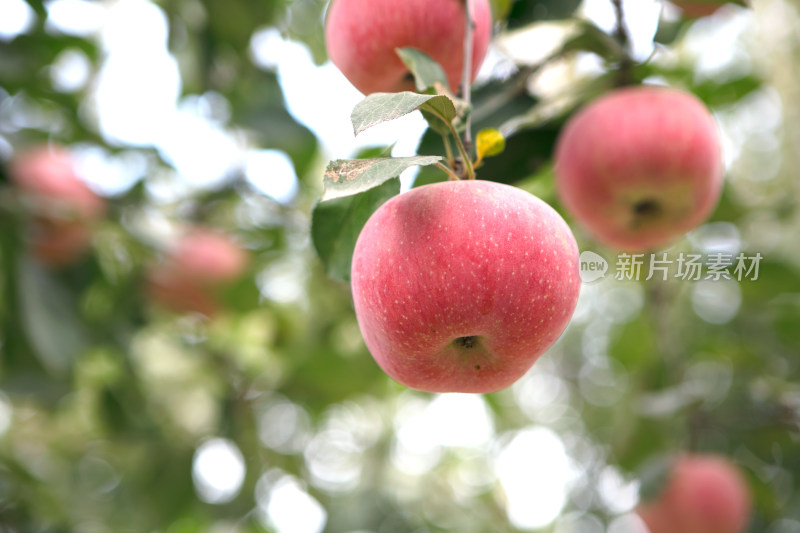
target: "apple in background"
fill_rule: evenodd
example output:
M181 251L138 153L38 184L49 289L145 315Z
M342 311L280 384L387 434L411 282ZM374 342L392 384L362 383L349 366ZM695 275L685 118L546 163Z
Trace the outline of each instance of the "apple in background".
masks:
M728 2L706 2L687 0L674 0L670 2L682 10L684 17L690 19L699 18L711 15ZM749 5L749 0L742 3Z
M539 356L558 339L573 314L580 288L578 248L568 225L548 204L520 189L492 182L471 180L436 183L413 189L389 200L371 216L357 239L351 270L352 291L357 319L367 346L380 367L395 380L411 388L432 392L488 393L508 387L529 370Z
M218 297L218 291L242 275L248 266L248 258L246 252L224 234L205 228L192 228L179 238L172 248L168 251L164 261L150 267L147 273L147 292L152 299L167 308L177 312L196 312L210 316L216 315L221 306Z
M10 179L22 196L23 202L31 211L34 221L31 246L35 256L44 263L53 267L60 267L76 262L91 245L92 225L104 216L107 202L94 193L78 175L72 154L63 147L38 147L21 153L12 160L10 167Z
M44 264L53 268L63 267L77 263L91 246L92 234L91 228L82 222L74 222L54 221L46 219L41 219L35 222L32 234L31 248L35 257Z
M463 0L337 0L333 0L328 10L325 31L326 44L329 57L355 87L363 93L415 91L415 83L408 69L396 54L398 48L413 47L426 53L442 66L453 91L458 88L462 77L464 48L465 20ZM491 13L488 0L470 0L474 22L472 72L475 77L486 54L491 37Z
M644 523L648 533L675 533L674 526L668 514L666 514L661 506L654 504L644 504L639 506L636 512Z
M689 1L672 1L672 3L681 9L685 18L699 18L713 14L717 10L725 3L697 3Z
M655 501L643 504L637 511L652 533L744 533L748 525L752 508L751 497L747 484L738 467L724 457L708 455L688 455L678 459L673 466L669 479L661 494Z
M642 86L617 89L593 101L571 118L561 132L555 152L555 171L557 191L566 209L592 236L605 245L625 251L649 251L668 244L705 221L717 203L723 182L723 166L719 136L713 117L699 99L687 91L655 86Z

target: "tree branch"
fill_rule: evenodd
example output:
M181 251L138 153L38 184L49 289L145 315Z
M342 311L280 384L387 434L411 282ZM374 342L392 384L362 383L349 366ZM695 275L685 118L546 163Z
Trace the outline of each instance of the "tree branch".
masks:
M465 20L464 57L461 88L461 98L469 105L471 105L471 85L472 77L473 47L473 36L475 24L472 15L472 9L471 0L464 0ZM471 153L472 149L471 122L471 113L467 115L465 123L465 129L463 135L463 143L467 153Z
M616 15L616 25L615 36L620 46L622 56L620 60L619 69L618 85L621 86L631 85L633 82L631 72L633 66L633 62L630 51L631 43L631 38L625 23L624 11L622 4L623 0L611 0L614 6Z

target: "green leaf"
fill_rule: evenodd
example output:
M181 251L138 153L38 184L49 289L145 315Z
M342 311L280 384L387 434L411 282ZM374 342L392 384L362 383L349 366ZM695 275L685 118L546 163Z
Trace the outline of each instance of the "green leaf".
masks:
M458 112L454 103L451 99L445 96L441 96L436 98L432 99L420 106L420 110L425 114L431 114L444 121L451 122L458 116Z
M274 19L282 13L281 6L275 2L251 2L247 0L229 0L225 2L219 2L212 0L201 0L202 8L207 17L208 33L207 37L216 47L221 47L227 44L237 50L246 49L249 43L250 37L259 25L264 24L269 25Z
M428 124L428 127L433 131L444 137L446 137L451 134L450 123L446 123L442 121L441 116L421 108L422 116Z
M325 202L347 196L351 196L366 191L382 184L388 180L398 177L405 170L413 166L423 166L432 165L442 160L441 156L416 156L414 157L365 159L349 160L335 160L330 162L324 176L324 191L321 201Z
M406 64L415 79L416 86L418 91L422 92L438 83L447 86L448 80L446 75L441 66L428 55L420 50L409 47L401 48L396 51L401 60Z
M653 39L655 43L667 46L669 46L676 42L679 38L685 34L687 27L692 23L683 17L676 20L668 20L662 17L659 22L656 33Z
M518 0L512 5L509 17L509 28L512 29L524 26L534 21L562 19L570 16L578 7L581 3L581 0Z
M391 179L379 186L349 197L320 202L313 211L311 234L314 246L328 274L335 279L346 281L350 280L350 267L355 243L362 228L374 211L387 200L400 192L400 179Z
M749 74L723 79L711 79L699 81L696 79L694 66L685 63L667 67L657 65L651 62L639 65L635 68L635 77L640 80L656 76L665 78L670 85L683 87L694 94L704 102L708 107L715 108L723 107L735 104L761 88L764 83L759 77Z
M594 53L610 62L619 61L624 53L624 51L617 41L610 35L592 23L587 21L581 21L577 26L578 31L572 35L565 41L559 54L560 55L572 52L577 52L586 51Z
M744 76L720 83L711 80L702 82L691 87L692 92L708 106L713 108L722 107L738 103L750 94L760 89L763 85L763 81L757 77L752 75L744 75Z
M368 96L354 107L351 117L355 135L381 123L400 118L428 104L424 109L430 112L443 114L444 118L451 120L456 117L455 105L448 97L441 95L423 95L407 91L396 93L375 93Z
M493 17L494 20L501 20L507 18L511 10L512 4L512 0L491 0L491 5Z
M668 481L675 459L672 455L666 454L658 454L652 456L647 463L643 465L639 473L641 481L641 486L640 493L643 500L649 502L655 500L663 491L664 487Z
M87 346L86 337L82 324L77 317L77 302L73 296L36 262L26 257L21 262L18 272L20 287L20 306L22 323L31 344L44 367L54 375L63 375L67 373L76 357Z

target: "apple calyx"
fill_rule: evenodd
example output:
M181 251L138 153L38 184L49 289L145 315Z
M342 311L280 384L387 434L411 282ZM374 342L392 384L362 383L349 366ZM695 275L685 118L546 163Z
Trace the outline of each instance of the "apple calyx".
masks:
M474 348L479 342L479 336L465 336L456 338L453 342L459 347L468 350Z
M661 216L662 208L658 201L651 199L644 199L634 204L633 211L637 218L642 219L657 218Z

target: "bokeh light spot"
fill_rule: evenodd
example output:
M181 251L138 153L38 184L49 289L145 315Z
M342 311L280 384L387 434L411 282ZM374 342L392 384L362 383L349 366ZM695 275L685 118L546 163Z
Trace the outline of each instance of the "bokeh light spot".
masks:
M215 504L224 504L235 498L241 488L245 475L245 467L243 457L236 444L227 439L215 438L204 442L196 451L194 457L192 475L198 495L205 502Z

